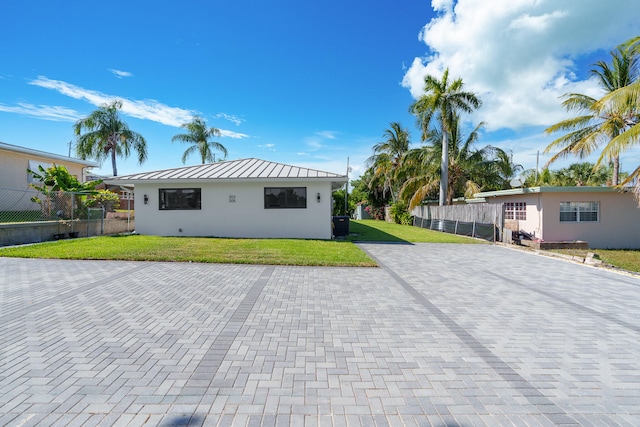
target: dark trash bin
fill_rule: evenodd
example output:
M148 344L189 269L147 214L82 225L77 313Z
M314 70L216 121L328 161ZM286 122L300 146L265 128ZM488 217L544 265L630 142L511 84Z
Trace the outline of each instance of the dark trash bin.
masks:
M333 233L334 237L345 237L349 235L349 216L333 216Z

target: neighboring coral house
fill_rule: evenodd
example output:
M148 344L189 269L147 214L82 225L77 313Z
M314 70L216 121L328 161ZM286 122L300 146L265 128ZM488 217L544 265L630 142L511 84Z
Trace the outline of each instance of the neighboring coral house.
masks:
M591 248L640 248L640 209L632 191L623 191L609 187L534 187L479 193L474 197L490 204L504 204L504 224L512 229L524 231L547 242L586 241Z

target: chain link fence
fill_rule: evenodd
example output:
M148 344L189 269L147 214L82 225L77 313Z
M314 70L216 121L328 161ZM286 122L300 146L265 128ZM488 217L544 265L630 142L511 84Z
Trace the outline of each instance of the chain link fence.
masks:
M87 195L60 191L51 191L47 195L33 190L22 190L0 189L0 223L32 222L43 221L69 221L88 218Z
M85 237L103 234L108 234L133 231L133 211L121 211L113 213L107 212L104 206L95 206L87 194L53 191L46 194L33 190L19 190L0 188L0 246L76 237Z

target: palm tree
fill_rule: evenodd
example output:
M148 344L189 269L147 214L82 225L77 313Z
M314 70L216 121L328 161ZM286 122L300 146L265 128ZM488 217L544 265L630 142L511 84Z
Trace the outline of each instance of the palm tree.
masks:
M640 79L637 72L635 80L631 84L617 89L609 93L596 103L596 108L603 111L610 110L624 111L627 126L625 130L610 141L603 150L597 164L601 162L605 156L615 155L624 151L637 144L640 140ZM627 41L620 46L627 54L633 57L637 66L640 59L640 35ZM628 176L620 185L625 185L630 183L635 179L635 195L640 202L640 165L634 170Z
M602 160L607 159L613 164L612 185L619 185L619 151L615 142L612 146L612 141L620 141L619 136L629 130L638 114L637 102L635 107L630 108L627 97L625 105L616 105L598 100L586 95L574 93L564 95L564 101L562 105L569 111L576 111L582 113L580 116L562 121L546 129L544 133L553 133L561 131L568 131L568 133L555 140L545 149L545 154L560 147L560 150L547 162L546 166L560 158L570 155L576 155L582 158L589 155L603 144L605 145L600 160L596 163L596 167L600 166ZM611 52L612 58L611 66L603 61L595 62L595 68L590 71L598 80L602 88L609 94L614 93L633 84L638 79L638 56L628 49L620 47Z
M447 139L452 128L452 124L456 117L458 112L462 111L470 113L481 105L481 101L474 93L463 91L463 83L461 77L449 83L449 72L446 68L440 81L430 75L425 76L425 94L410 106L410 110L418 119L418 124L422 131L422 140L425 141L428 134L431 122L434 117L440 122L441 135L443 139L442 146L440 188L439 201L441 206L446 204L448 181L448 149L449 145Z
M483 123L478 124L471 133L464 139L460 127L460 120L458 116L454 116L448 138L443 138L439 129L432 129L427 136L428 145L412 150L404 157L399 173L400 178L405 178L400 194L402 199L408 201L409 211L417 206L427 197L434 194L440 184L440 163L443 141L447 140L449 144L449 155L447 193L447 204L451 204L454 197L459 196L472 197L475 193L485 190L497 190L506 188L508 181L523 167L513 164L511 156L503 150L490 146L486 146L478 150L473 147L478 140Z
M374 154L366 161L373 168L374 177L383 181L383 195L389 192L394 203L397 201L398 184L396 178L396 173L403 155L409 150L410 141L409 132L405 129L397 122L392 122L389 129L386 129L383 134L384 140L375 144L373 147Z
M138 163L142 164L147 158L147 148L145 139L139 134L130 130L127 124L120 119L119 111L122 107L122 101L116 100L109 104L105 104L85 118L77 121L74 126L74 132L77 138L76 153L81 159L93 158L100 162L110 156L112 162L113 176L117 176L116 156L127 158L132 150L136 151L138 156ZM83 129L88 132L82 134Z
M179 134L172 137L172 142L178 141L190 144L192 145L184 152L182 159L184 165L189 155L197 151L201 159L203 165L208 161L212 163L215 159L213 150L221 151L224 155L224 159L228 154L227 150L222 144L213 141L209 141L209 137L221 136L220 130L214 127L208 128L204 119L197 116L190 122L180 126L187 130L188 134Z

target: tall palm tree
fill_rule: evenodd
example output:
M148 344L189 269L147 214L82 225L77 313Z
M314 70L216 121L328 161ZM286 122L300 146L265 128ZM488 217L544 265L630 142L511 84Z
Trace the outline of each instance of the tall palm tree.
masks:
M172 137L172 142L178 141L191 144L184 153L182 157L183 164L186 163L188 156L197 151L200 156L203 165L208 161L212 163L215 159L213 150L221 151L224 155L224 159L228 154L227 149L220 143L213 141L209 141L209 138L221 135L220 130L214 127L208 128L204 119L197 116L190 122L180 126L187 130L188 134L179 134Z
M569 132L551 142L544 152L548 153L559 148L561 149L547 162L546 166L560 158L570 155L576 155L580 157L586 157L604 144L605 148L602 152L601 159L596 164L597 168L603 159L609 160L613 165L612 185L619 185L619 157L620 151L612 148L610 143L628 130L633 121L633 116L637 117L638 111L637 107L631 108L627 105L617 105L606 103L586 95L573 93L563 95L565 100L562 105L569 111L578 111L581 115L560 122L546 129L544 133L553 133L563 131ZM596 62L591 72L598 80L601 86L608 95L631 85L639 78L638 57L629 50L619 47L611 52L612 58L611 65L603 61Z
M610 110L615 110L624 111L627 126L625 130L617 136L612 139L604 148L601 156L598 160L598 164L602 161L603 157L618 154L632 147L640 142L640 75L639 70L636 78L632 83L609 93L596 103L596 108L603 111ZM627 54L633 57L637 65L640 60L640 35L627 41L620 46ZM635 195L640 202L640 165L619 185L625 185L635 180Z
M442 152L440 174L441 172L439 202L441 206L446 204L448 181L448 149L449 145L447 139L452 128L452 124L459 111L470 112L482 105L480 99L472 92L463 91L463 83L461 77L449 82L449 72L446 68L440 81L430 75L425 76L424 95L411 105L410 110L418 119L419 126L422 131L422 140L425 141L433 118L439 121L442 138Z
M147 150L146 141L142 135L130 130L127 124L120 119L119 111L122 107L122 101L116 100L109 104L104 104L85 118L77 121L74 125L74 132L77 138L76 153L81 159L92 158L100 162L109 156L112 162L113 176L117 176L116 156L128 158L132 150L137 152L138 163L142 164L147 158ZM82 134L83 129L88 132Z
M506 188L508 180L521 169L521 165L514 165L509 154L497 147L487 146L475 150L474 145L478 140L483 123L478 124L465 139L461 131L459 117L455 115L447 138L443 138L439 129L432 129L427 136L428 145L412 150L405 155L398 175L405 180L400 192L402 199L408 201L409 211L417 206L428 196L434 194L441 184L440 163L443 141L446 139L449 144L449 155L447 193L447 204L451 204L454 197L459 196L472 197L475 193L485 190L497 190Z
M398 184L396 178L396 174L402 157L409 149L410 141L409 132L405 129L397 122L392 122L389 129L386 129L383 134L383 141L376 143L373 147L374 154L366 161L373 168L374 177L383 181L383 193L390 193L394 204L397 200Z

